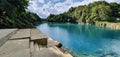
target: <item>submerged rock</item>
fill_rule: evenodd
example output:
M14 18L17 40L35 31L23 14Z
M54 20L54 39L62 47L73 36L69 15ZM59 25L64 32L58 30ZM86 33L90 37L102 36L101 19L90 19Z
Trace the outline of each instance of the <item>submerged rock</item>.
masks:
M113 57L115 56L107 55L104 57Z
M118 57L119 55L115 52L112 51L108 53L105 55L115 56L113 57Z
M81 55L89 56L89 54L85 53L84 53Z
M99 54L103 54L105 52L101 49L99 49L94 53Z
M101 49L99 50L97 50L96 53L97 53L99 57L119 57L119 54L113 51L104 51Z

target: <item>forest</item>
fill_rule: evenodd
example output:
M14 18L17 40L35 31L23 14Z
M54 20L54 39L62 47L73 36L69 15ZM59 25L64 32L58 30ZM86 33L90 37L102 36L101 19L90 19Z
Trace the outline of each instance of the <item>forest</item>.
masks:
M29 0L0 0L0 28L34 28L35 27L35 23L37 22L41 22L41 18L38 17L35 13L31 13L27 11L26 12L27 7L29 4Z
M116 20L119 19L120 19L120 4L114 2L110 3L109 3L105 1L96 1L98 2L91 3L87 5L84 5L76 7L72 7L68 10L69 11L61 14L56 15L52 14L47 18L48 23L49 22L57 22L68 23L66 22L75 23L73 22L80 23L85 23L94 24L95 21L105 22L103 21L112 22L119 22L120 20Z

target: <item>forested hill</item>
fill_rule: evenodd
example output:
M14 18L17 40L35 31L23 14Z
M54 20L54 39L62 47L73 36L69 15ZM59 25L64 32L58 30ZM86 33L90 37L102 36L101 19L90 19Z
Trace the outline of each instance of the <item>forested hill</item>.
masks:
M96 21L102 21L115 22L119 20L115 20L120 18L120 4L116 3L108 3L104 1L99 1L97 2L91 3L88 5L86 5L75 7L70 8L69 11L58 15L55 15L51 14L47 19L48 22L64 22L62 23L68 22L72 22L73 23L78 22L87 23L91 23L91 24L95 22Z
M26 11L28 4L29 0L0 0L0 28L33 28L36 22L40 22L41 21L41 17L40 19L36 14L32 13Z

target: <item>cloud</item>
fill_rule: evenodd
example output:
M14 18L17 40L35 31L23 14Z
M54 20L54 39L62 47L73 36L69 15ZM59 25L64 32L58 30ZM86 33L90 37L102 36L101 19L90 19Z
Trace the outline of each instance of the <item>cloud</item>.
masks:
M29 3L28 9L27 10L31 12L36 13L39 17L44 18L48 17L50 14L58 14L63 13L69 10L69 8L74 7L76 7L80 5L86 5L95 1L101 1L99 0L30 0ZM120 0L106 0L104 1L111 2L115 2L120 3Z
M106 0L104 1L111 2L115 2L120 3L120 0Z
M44 0L35 0L40 3L44 3Z

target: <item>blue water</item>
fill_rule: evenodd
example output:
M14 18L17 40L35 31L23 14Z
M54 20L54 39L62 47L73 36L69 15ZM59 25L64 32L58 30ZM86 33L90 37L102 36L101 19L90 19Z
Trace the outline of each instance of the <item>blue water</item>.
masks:
M63 44L63 48L64 48L68 49L71 54L75 57L104 57L111 56L116 57L114 56L119 57L120 57L120 31L118 30L114 30L107 28L105 28L97 26L88 25L72 24L54 24L42 23L44 24L40 24L40 25L36 27L44 33L48 35L55 40L56 40L62 43Z

